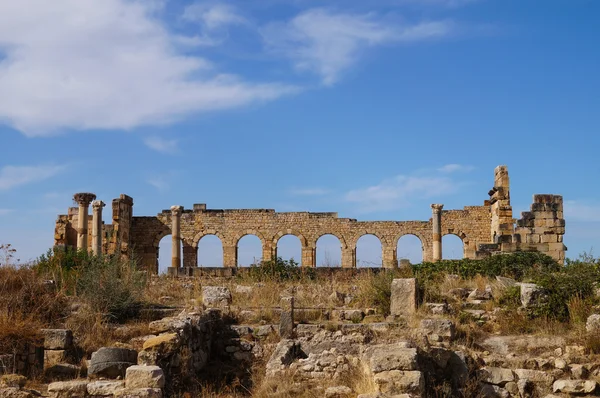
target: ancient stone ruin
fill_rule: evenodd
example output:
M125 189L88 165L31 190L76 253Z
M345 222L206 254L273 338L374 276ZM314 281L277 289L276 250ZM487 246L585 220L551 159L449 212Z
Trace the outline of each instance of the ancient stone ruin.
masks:
M422 241L423 261L439 261L442 256L442 237L451 233L462 239L465 258L481 258L495 254L522 251L535 251L547 254L560 262L564 262L566 248L563 243L565 228L562 195L534 194L530 212L523 212L520 219L514 219L510 199L510 190L507 166L499 166L495 169L494 184L482 206L466 206L461 210L443 210L443 204L432 204L432 219L425 221L360 221L348 218L339 218L337 213L280 212L270 209L208 209L205 204L194 204L192 209L174 206L154 216L133 216L133 198L123 194L112 202L112 225L102 222L102 209L106 205L91 193L80 193L73 195L78 207L69 208L68 214L58 216L55 231L55 246L88 250L94 253L135 255L143 267L154 272L158 271L159 243L164 236L171 235L173 243L171 273L192 275L197 267L198 242L206 235L217 235L223 244L223 261L225 267L236 267L238 263L238 241L246 235L256 235L262 242L262 260L269 260L277 257L277 241L287 234L298 236L302 246L301 265L307 267L316 267L316 242L322 235L331 234L338 238L342 246L341 268L356 268L356 243L362 235L371 234L379 238L382 248L383 268L398 267L397 242L403 235L414 235ZM90 203L94 214L88 215ZM87 239L91 229L93 238Z

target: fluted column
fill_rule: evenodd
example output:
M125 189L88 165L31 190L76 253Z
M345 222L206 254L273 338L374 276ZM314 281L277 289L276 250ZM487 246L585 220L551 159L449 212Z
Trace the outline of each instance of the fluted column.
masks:
M89 206L92 201L96 199L96 195L92 193L76 193L73 199L79 205L78 214L77 243L77 249L88 251L88 218Z
M92 202L93 217L92 232L92 250L94 255L98 256L102 254L102 214L105 203L97 200Z
M183 212L183 206L171 206L172 224L172 262L171 267L176 268L181 268L181 215Z
M432 224L433 228L432 233L433 248L432 255L433 262L442 260L442 228L441 230L443 204L431 204L432 212Z

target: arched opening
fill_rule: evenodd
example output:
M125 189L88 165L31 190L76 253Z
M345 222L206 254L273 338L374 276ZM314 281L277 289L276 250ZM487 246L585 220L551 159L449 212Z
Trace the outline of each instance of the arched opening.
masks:
M197 250L198 254L197 259L199 267L223 267L223 248L222 243L219 237L215 235L205 235L198 241Z
M259 264L262 260L262 243L259 237L255 235L245 235L239 240L237 245L238 259L237 267L246 267L255 264Z
M168 268L172 266L172 235L165 235L160 241L157 249L158 253L158 274L167 274ZM181 249L181 253L182 261L180 265L181 267L183 264L183 242L180 243Z
M360 237L357 242L356 251L356 267L382 267L382 245L380 240L376 235L368 234Z
M412 264L420 264L423 260L423 246L422 242L418 236L412 234L408 234L403 236L398 240L397 247L397 256L398 260L404 259L408 259Z
M442 237L442 259L462 259L464 256L464 245L462 240L459 236L452 234L447 234Z
M288 234L281 237L277 242L277 256L282 258L284 260L288 260L292 259L299 265L301 265L302 254L301 243L300 239L297 236Z
M327 234L319 238L316 243L316 265L319 267L341 267L341 242L335 235Z

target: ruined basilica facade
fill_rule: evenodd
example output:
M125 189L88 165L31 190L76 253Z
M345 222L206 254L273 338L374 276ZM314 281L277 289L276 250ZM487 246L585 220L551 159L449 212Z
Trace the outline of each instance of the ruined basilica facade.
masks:
M422 241L423 261L439 261L442 257L442 236L452 233L462 239L465 258L480 258L494 254L521 251L538 251L549 255L560 262L564 262L566 248L563 243L565 228L562 196L546 194L534 195L530 211L521 213L521 219L514 219L510 199L509 177L507 166L497 166L494 172L494 186L489 192L489 198L480 206L467 206L460 210L444 210L442 204L431 204L432 218L426 221L362 221L338 217L337 213L280 212L270 209L208 209L205 204L195 204L190 210L176 205L153 216L133 216L133 198L123 194L112 202L112 224L104 223L102 214L105 204L90 193L80 193L73 195L78 207L69 208L68 214L58 216L55 229L54 246L75 248L91 251L96 254L110 254L119 253L125 256L135 256L143 267L154 272L158 271L159 242L166 236L172 235L172 270L176 273L192 274L197 265L198 244L205 235L217 235L223 244L223 262L225 267L236 267L238 263L238 241L246 235L256 235L262 243L262 260L268 260L277 256L277 243L280 238L289 234L297 236L302 244L301 265L307 267L316 267L316 243L321 236L329 234L336 236L341 244L341 267L356 268L356 246L360 237L367 234L375 235L381 241L383 267L394 267L398 266L397 243L401 237L408 234L417 236Z

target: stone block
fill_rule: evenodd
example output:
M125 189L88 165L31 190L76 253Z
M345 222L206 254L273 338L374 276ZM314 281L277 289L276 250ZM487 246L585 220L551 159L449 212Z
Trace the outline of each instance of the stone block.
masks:
M87 391L89 395L93 397L96 396L101 397L112 396L120 390L124 389L125 385L124 381L113 381L102 380L98 381L90 382L87 386Z
M45 350L44 353L44 366L50 366L56 364L65 362L67 359L68 355L66 350Z
M558 392L570 394L589 394L595 391L597 386L597 382L593 380L570 380L562 379L554 382L553 387L553 392L557 393Z
M420 323L420 328L425 334L430 335L436 335L450 341L454 340L455 334L455 326L453 322L447 319L423 319Z
M44 349L49 350L66 350L72 348L73 338L72 331L68 329L42 329L41 331L44 337Z
M137 363L138 351L123 348L111 347L103 347L92 354L89 367L88 368L88 374L94 376L110 378L124 377L127 368Z
M129 367L126 371L125 384L128 389L141 388L163 388L165 384L165 378L163 370L157 366L140 366L136 365Z
M587 319L586 324L586 328L587 332L592 333L600 333L600 314L591 314Z
M217 308L224 309L228 308L231 304L232 300L232 296L230 291L227 287L211 286L202 286L202 301L205 308Z
M542 303L547 297L545 293L542 288L535 284L531 283L519 283L520 289L521 290L520 295L521 303L524 308L530 308L538 305Z
M391 370L378 373L374 376L374 381L380 391L386 394L394 395L406 393L420 396L424 391L425 383L423 374L419 371L409 371Z
M391 294L390 313L394 316L406 316L414 314L417 308L417 284L415 278L407 278L405 279L393 279L391 287Z
M363 361L368 364L369 368L372 373L378 373L383 371L396 370L408 371L417 370L418 366L418 356L416 348L407 347L403 344L384 344L368 347L363 354Z
M506 383L515 381L515 377L513 372L511 369L495 367L486 367L479 370L478 375L479 380L489 384L497 385L502 387L506 385Z
M47 390L51 398L85 398L87 394L87 390L88 380L74 380L72 381L68 381L56 382L49 384Z
M280 303L281 311L280 318L279 333L281 337L285 339L293 337L294 329L294 297L283 297Z

